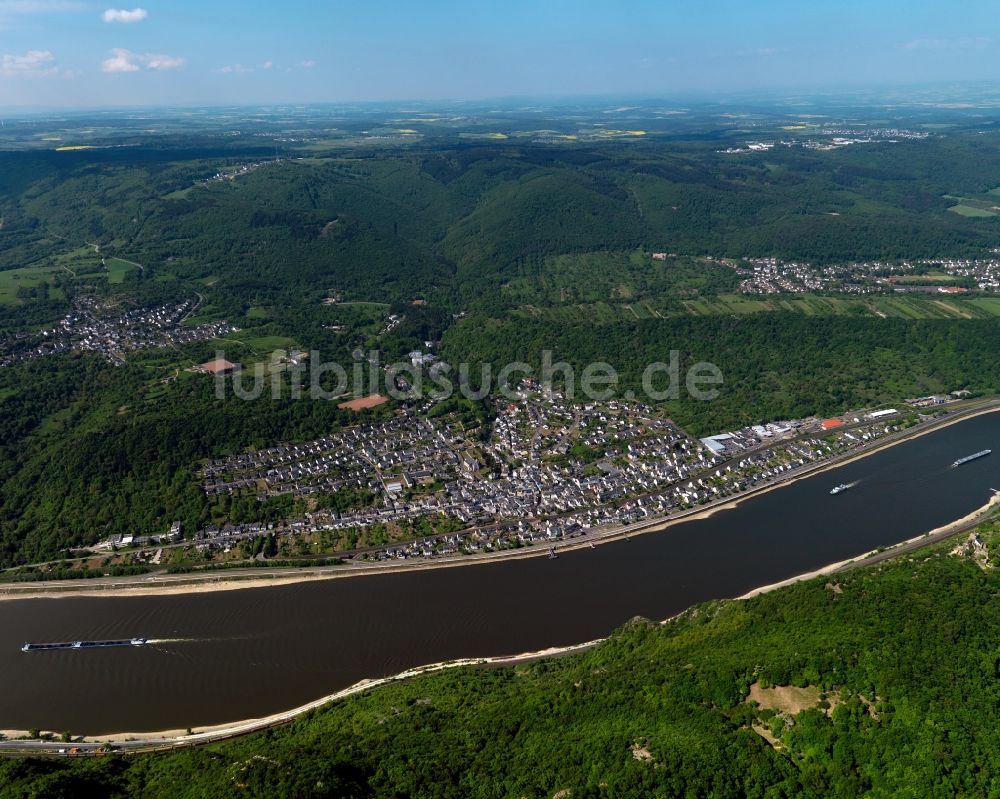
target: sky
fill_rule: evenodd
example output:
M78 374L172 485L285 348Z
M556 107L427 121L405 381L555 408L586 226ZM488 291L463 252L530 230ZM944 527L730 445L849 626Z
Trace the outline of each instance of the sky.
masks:
M834 89L963 81L1000 81L1000 4L993 0L841 0L835 4L811 0L501 0L281 0L140 0L141 5L110 5L78 0L0 0L0 106L88 107L468 99L532 96L616 95L661 97L751 90Z

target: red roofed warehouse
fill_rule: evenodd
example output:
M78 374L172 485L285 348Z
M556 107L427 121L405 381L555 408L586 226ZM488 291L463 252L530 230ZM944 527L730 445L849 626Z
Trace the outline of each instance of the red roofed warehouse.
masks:
M235 364L225 359L219 358L203 363L200 368L207 373L215 375L224 374L230 372L236 368Z

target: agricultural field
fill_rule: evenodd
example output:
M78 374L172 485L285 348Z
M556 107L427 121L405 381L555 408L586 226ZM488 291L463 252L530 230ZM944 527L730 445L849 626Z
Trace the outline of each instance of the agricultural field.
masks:
M187 198L190 193L194 190L195 186L194 185L184 188L175 190L164 195L162 199L167 200L182 200Z
M782 295L762 297L723 294L716 296L682 300L676 303L659 303L655 301L601 302L541 308L536 306L526 305L512 311L511 316L546 320L557 323L588 322L599 324L611 322L683 317L743 316L751 314L785 312L814 318L860 316L914 320L933 319L964 319L987 318L1000 314L1000 298L938 299L933 296L873 296L865 298L809 295Z
M35 289L51 286L52 279L60 273L66 274L60 266L45 265L0 271L0 304L7 305L15 305L24 301L18 297L18 289ZM61 294L60 289L48 288L48 297L56 298L57 293Z
M271 352L275 350L288 348L294 346L294 341L291 337L276 335L253 335L253 331L242 331L231 336L235 340L240 341L257 352Z
M962 216L976 218L990 218L998 215L998 211L994 210L990 207L974 205L968 202L964 202L950 208L949 211L956 213Z
M949 284L962 282L962 279L946 273L934 272L923 274L901 276L897 278L890 278L890 282L906 285L917 285L931 283Z
M1000 200L996 196L996 188L981 198L969 197L944 196L949 200L958 201L957 205L951 206L948 210L962 216L974 218L986 218L1000 215Z
M790 295L757 299L723 296L684 303L691 311L700 315L725 313L736 314L783 311L818 317L845 316L874 316L882 318L923 319L967 319L987 316L989 312L972 304L967 300L942 300L921 297L873 296L864 298L808 295Z
M967 304L972 306L993 316L1000 316L1000 298L996 297L979 297L968 300Z
M134 264L118 258L107 258L105 262L106 266L108 279L110 283L115 284L123 283L128 275L138 271L138 267Z

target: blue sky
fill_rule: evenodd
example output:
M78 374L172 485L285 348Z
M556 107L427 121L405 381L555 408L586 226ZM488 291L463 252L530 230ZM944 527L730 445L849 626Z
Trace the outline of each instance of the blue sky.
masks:
M877 0L822 3L812 0L683 0L574 0L467 0L329 0L266 2L222 0L141 0L139 5L104 5L78 0L0 0L0 106L82 106L486 98L519 95L668 95L753 89L826 88L1000 79L1000 4L993 0Z

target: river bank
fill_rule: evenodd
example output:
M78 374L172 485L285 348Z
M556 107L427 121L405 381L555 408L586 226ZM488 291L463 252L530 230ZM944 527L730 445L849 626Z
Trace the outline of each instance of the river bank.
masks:
M149 576L124 579L116 578L81 581L55 581L21 585L11 584L0 587L0 602L6 600L75 597L161 596L206 593L283 586L328 580L479 565L550 556L548 544L473 555L459 555L426 560L367 562L348 561L344 565L301 569L276 569L262 574L260 568L232 574L217 573ZM1000 401L992 400L982 406L958 411L944 418L894 434L861 449L830 460L805 466L734 497L729 497L668 517L662 517L604 530L592 531L577 539L552 544L558 553L566 553L665 530L683 523L708 519L718 512L735 509L747 501L834 469L843 467L894 447L980 416L1000 412Z

